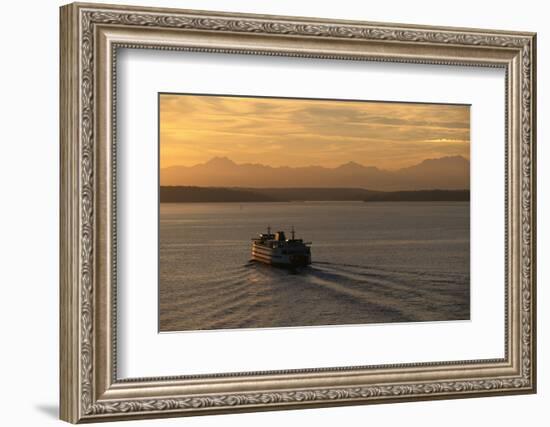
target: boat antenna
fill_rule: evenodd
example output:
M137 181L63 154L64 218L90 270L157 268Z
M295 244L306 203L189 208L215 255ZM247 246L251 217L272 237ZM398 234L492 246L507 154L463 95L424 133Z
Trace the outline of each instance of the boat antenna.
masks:
M292 236L292 240L295 240L295 230L293 225L291 231Z

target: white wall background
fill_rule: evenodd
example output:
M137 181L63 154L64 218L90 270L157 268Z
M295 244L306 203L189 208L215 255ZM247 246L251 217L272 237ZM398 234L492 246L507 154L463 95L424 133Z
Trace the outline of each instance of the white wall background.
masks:
M8 2L2 5L0 87L0 201L0 326L2 347L0 353L0 378L1 424L33 426L61 425L57 418L58 386L58 75L58 8L62 3L56 0ZM385 405L258 413L153 421L128 422L123 425L251 426L308 425L397 425L403 423L414 426L477 426L485 424L507 426L522 424L532 426L547 425L550 381L549 370L550 339L546 326L550 320L548 283L550 270L544 259L550 256L549 223L544 219L550 217L550 197L547 189L550 173L543 167L550 162L550 151L545 143L550 130L542 118L550 116L550 100L546 76L550 75L550 34L544 2L534 0L485 2L465 0L459 2L394 0L384 2L281 0L261 1L225 0L132 0L132 4L242 12L487 28L538 31L538 118L538 189L538 249L539 253L538 290L539 311L538 332L539 369L539 395L499 397Z

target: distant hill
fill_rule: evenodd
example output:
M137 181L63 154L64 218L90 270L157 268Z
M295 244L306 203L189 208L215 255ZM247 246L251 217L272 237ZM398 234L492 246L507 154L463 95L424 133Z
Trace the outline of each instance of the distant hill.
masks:
M207 187L182 186L161 186L160 191L160 203L167 203L225 202L268 202L303 201L364 201L369 202L392 201L469 201L469 190L432 190L385 192L373 191L365 189L349 188L237 188Z
M203 202L265 202L282 201L281 199L272 197L261 193L243 189L192 187L183 187L181 186L169 187L164 186L160 188L160 203Z
M420 190L418 191L407 191L385 192L379 192L368 195L365 199L366 202L406 201L470 201L470 190Z
M255 191L273 199L288 201L342 201L363 200L379 192L357 188L262 188L260 189L248 189L248 191Z
M425 160L417 165L395 171L384 170L373 166L364 166L355 162L350 162L335 168L329 168L318 166L296 167L273 167L260 164L238 164L225 157L216 157L205 163L192 166L176 166L160 169L160 181L162 186L236 187L247 188L366 188L385 191L398 190L419 190L430 188L449 190L468 189L470 185L469 180L469 161L461 156L454 156Z

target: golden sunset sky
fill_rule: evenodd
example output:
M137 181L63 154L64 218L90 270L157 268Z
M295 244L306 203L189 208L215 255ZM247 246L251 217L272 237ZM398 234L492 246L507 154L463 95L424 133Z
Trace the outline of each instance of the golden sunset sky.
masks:
M415 165L426 159L459 155L469 159L470 145L470 107L465 105L427 104L351 101L340 101L186 95L160 94L160 168L179 165L188 166L206 162L214 157L227 157L237 163L258 163L271 166L303 166L318 165L326 167L335 167L351 161L390 170Z

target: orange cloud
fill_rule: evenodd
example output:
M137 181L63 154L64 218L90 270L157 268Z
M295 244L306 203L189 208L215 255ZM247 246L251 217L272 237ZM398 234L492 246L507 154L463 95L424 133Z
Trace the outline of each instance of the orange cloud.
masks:
M396 169L416 164L425 159L457 155L469 158L470 140L470 108L466 105L426 104L383 102L317 100L166 94L160 94L160 168L177 165L189 166L207 161L214 156L226 156L238 163L260 163L273 166L297 166L316 165L334 167L352 160L365 165L372 165L384 169Z

